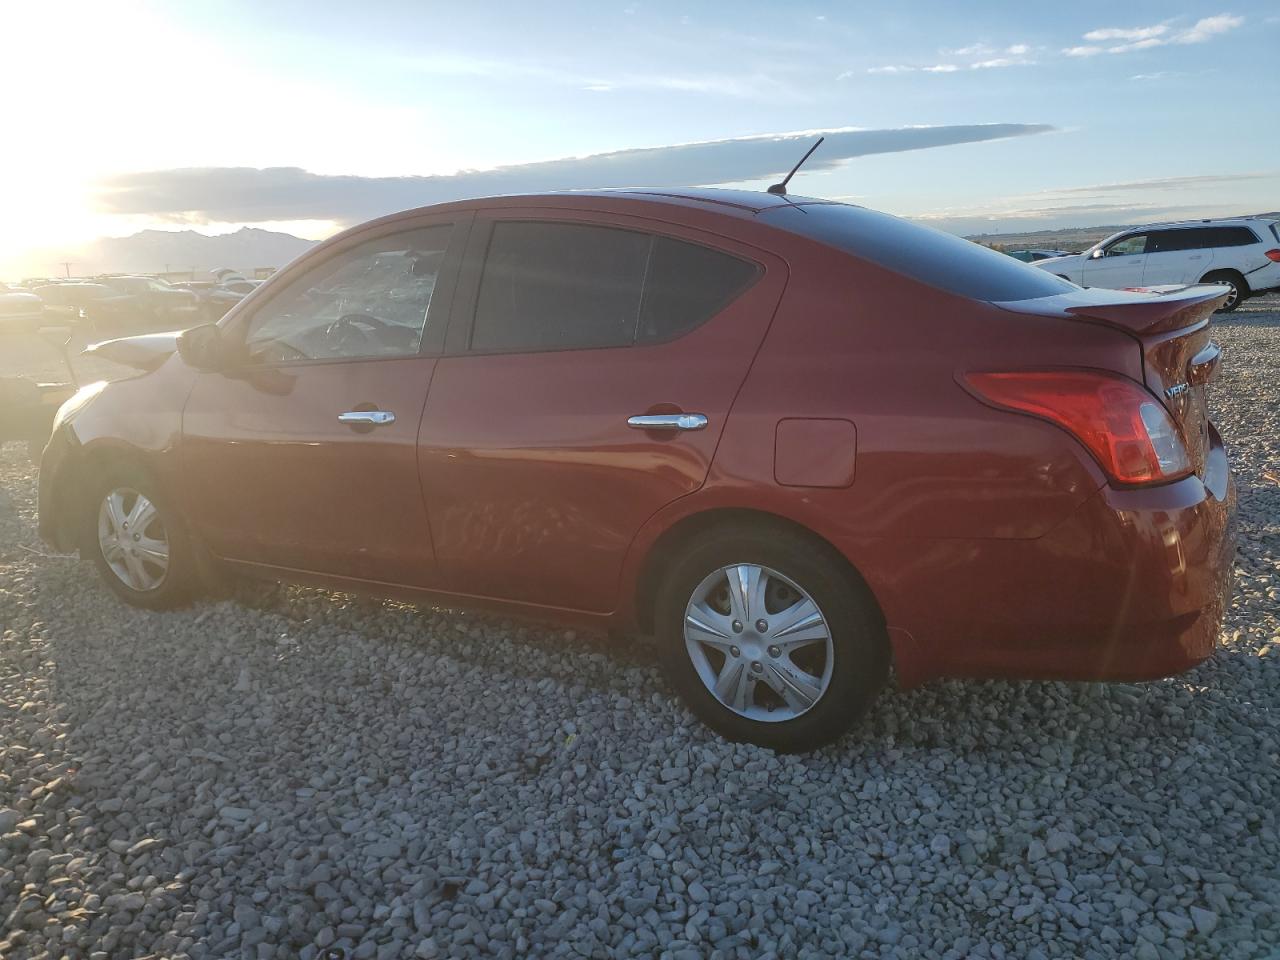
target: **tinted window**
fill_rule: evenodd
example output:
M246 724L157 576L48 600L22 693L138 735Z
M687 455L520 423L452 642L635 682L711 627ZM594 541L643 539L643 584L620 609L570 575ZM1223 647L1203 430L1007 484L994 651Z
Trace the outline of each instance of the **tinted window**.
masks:
M753 264L702 246L640 232L582 224L515 221L494 224L480 286L471 341L472 350L530 351L625 346L638 342L663 340L683 334L715 314L749 284L759 271Z
M298 360L402 356L418 354L436 282L452 228L442 225L388 235L362 243L299 275L251 316L245 337L250 357L265 362L284 362Z
M829 245L913 279L951 293L975 299L995 301L1021 300L1056 295L1078 288L1061 278L959 237L867 209L843 204L811 204L772 207L760 215L766 222Z
M1258 239L1251 230L1245 227L1221 227L1214 231L1217 236L1215 246L1227 247L1232 246L1244 246L1259 243Z
M1258 242L1257 237L1246 227L1195 227L1157 231L1152 234L1153 249L1149 248L1149 252L1170 252L1174 251L1250 245Z
M645 289L637 340L644 342L670 339L688 332L714 315L746 289L761 272L755 264L709 248L668 238L655 237Z
M1203 237L1199 236L1205 231L1185 229L1180 230L1163 230L1151 232L1148 252L1158 253L1173 252L1200 248L1203 244Z

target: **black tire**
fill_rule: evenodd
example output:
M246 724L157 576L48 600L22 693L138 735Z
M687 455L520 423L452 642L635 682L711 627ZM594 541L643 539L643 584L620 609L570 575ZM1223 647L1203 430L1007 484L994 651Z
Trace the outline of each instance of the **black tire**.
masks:
M1225 284L1232 288L1234 295L1215 312L1222 313L1229 313L1237 309L1242 302L1249 297L1250 291L1247 282L1242 275L1233 270L1220 270L1208 273L1201 279L1202 283L1212 284L1216 283Z
M108 587L121 599L134 606L156 610L172 609L188 603L202 578L197 551L183 518L163 489L145 471L130 465L121 464L108 467L91 485L82 513L79 543L82 560L92 564ZM162 533L168 545L168 565L157 585L148 589L137 589L128 583L115 571L105 555L99 536L100 509L107 496L116 490L127 490L143 496L156 507L156 519L137 535ZM149 573L155 574L155 567L148 566Z
M886 633L875 602L838 554L824 544L795 531L782 527L740 525L713 529L690 543L671 565L658 592L655 613L656 636L662 665L669 681L696 717L728 740L753 743L782 752L806 752L839 739L866 712L887 679L890 657ZM774 722L750 719L725 706L702 682L687 650L684 629L686 608L698 586L716 570L736 564L756 564L776 572L813 598L827 621L834 654L830 683L814 705L792 719Z

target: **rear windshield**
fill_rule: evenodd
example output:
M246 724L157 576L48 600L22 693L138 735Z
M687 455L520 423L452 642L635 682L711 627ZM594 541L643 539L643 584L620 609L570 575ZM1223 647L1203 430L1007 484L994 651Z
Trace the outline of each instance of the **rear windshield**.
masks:
M1054 275L962 238L868 209L842 204L808 204L770 208L762 215L771 224L837 248L928 285L968 298L989 301L1015 301L1051 296L1075 289L1074 285Z

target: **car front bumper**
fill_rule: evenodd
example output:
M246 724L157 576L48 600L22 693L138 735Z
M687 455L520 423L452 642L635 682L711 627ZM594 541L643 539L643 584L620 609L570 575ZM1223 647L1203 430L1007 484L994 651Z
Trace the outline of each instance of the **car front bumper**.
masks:
M42 541L59 551L68 552L76 548L76 519L74 515L77 491L75 466L80 449L78 440L68 425L64 424L53 431L41 458L38 485L38 533Z

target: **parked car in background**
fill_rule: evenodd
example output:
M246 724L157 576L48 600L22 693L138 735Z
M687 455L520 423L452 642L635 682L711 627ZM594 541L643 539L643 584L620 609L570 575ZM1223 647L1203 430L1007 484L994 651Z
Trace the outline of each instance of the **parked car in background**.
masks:
M43 323L43 303L39 297L26 290L0 283L0 331L9 332L35 332Z
M1006 254L1025 263L1029 263L1047 259L1069 256L1069 251L1045 249L1023 249L1006 251Z
M1244 299L1280 288L1280 223L1259 217L1147 225L1122 231L1078 255L1035 261L1034 266L1086 287L1122 288L1197 283L1224 284L1230 291L1221 311L1233 311Z
M134 303L132 298L103 283L77 281L45 283L31 287L30 291L42 299L49 318L61 323L85 326L97 332L120 332L128 328L124 322ZM118 318L121 322L113 323Z
M201 322L200 299L191 291L185 291L152 276L97 276L93 282L103 284L132 299L129 303L114 303L113 308L129 316L136 324L153 329L169 326L190 326Z
M224 289L246 295L254 290L263 281L248 279L237 271L227 268L220 268L212 271L212 273L218 286Z
M59 550L79 549L121 599L143 607L168 608L192 596L210 563L262 576L655 633L667 675L696 715L726 736L789 751L810 748L839 736L869 706L893 667L905 687L939 675L1134 680L1175 674L1212 654L1222 619L1234 550L1234 491L1224 448L1204 401L1220 362L1208 318L1228 293L1210 285L1165 295L1085 289L962 239L863 208L765 193L696 190L591 192L446 203L377 220L318 245L214 325L108 342L98 352L148 372L83 390L62 408L40 468L40 534Z
M249 290L234 289L216 281L180 281L172 284L175 288L192 292L199 300L199 312L205 322L216 322L230 309L242 300Z

